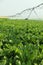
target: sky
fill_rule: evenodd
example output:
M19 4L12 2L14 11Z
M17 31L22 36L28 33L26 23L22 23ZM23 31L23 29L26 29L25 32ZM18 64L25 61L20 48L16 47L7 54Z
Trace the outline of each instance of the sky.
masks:
M20 12L25 9L30 8L31 8L38 5L38 4L43 3L43 0L0 0L0 16L3 16L14 15L19 12ZM41 14L43 13L41 12L40 12Z

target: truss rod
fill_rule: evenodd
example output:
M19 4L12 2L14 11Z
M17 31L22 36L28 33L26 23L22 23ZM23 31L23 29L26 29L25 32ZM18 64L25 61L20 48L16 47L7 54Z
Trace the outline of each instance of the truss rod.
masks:
M27 18L28 19L32 13L33 10L31 10Z
M34 10L35 15L39 18L37 19L40 19L36 11Z

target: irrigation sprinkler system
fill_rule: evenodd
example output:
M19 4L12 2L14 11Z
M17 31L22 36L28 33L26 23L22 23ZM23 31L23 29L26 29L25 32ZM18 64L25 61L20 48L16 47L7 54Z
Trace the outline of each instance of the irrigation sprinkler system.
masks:
M9 16L7 17L12 17L12 18L22 14L27 11L27 12L30 11L30 12L26 18L24 19L28 19L32 13L33 11L38 18L39 18L39 17L35 9L36 9L40 8L43 4L43 3L40 4L34 7L30 8L24 10L19 13L17 13L14 15ZM24 15L25 15L25 14L24 13Z

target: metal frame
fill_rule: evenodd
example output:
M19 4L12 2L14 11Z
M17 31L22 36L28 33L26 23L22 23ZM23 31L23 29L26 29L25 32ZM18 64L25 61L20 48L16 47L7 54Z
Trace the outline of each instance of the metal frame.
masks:
M20 15L27 11L30 11L29 16L28 14L27 18L24 19L28 19L34 10L35 15L39 18L39 17L36 11L35 10L35 9L40 8L41 5L42 7L43 3L40 4L38 6L31 8L26 9L20 12L21 13L16 13L15 15L7 16L10 17L17 17L15 16Z

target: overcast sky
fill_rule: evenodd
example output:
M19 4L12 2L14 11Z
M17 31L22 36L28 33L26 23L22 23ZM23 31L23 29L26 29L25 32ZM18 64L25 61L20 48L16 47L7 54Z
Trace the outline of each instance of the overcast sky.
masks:
M43 0L0 0L0 16L12 15L16 14L16 13L21 11L27 8L34 7L32 6L37 6L38 4L43 3Z

